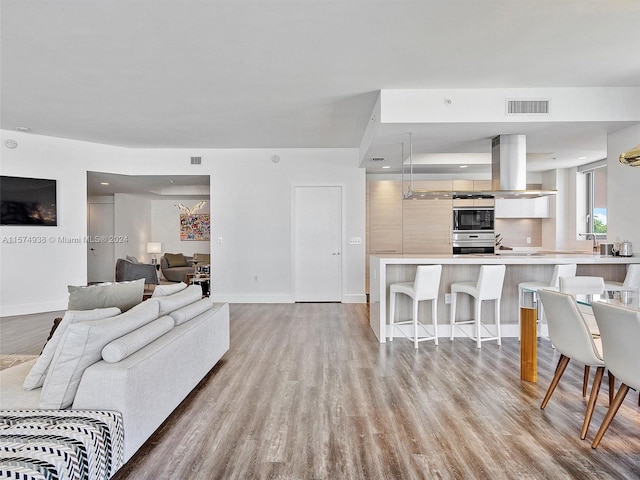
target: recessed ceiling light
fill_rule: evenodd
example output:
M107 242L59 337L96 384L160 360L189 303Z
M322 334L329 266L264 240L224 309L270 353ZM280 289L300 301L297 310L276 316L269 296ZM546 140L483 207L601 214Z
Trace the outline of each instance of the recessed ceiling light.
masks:
M388 166L384 166L381 168L385 169L389 169L392 167Z
M101 185L110 185L110 183L108 182L100 182Z
M585 160L589 158L586 156L581 156L576 159L581 160Z
M466 168L469 166L467 165L460 165L459 168Z

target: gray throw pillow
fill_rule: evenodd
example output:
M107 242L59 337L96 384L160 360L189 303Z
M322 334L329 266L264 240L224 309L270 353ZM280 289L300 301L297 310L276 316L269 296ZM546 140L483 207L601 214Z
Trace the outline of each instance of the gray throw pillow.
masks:
M106 283L88 286L68 286L69 297L68 310L89 310L97 308L117 307L123 312L142 302L143 298L145 278L132 281L112 283Z
M176 267L184 267L188 266L185 258L182 253L174 254L168 253L164 253L164 257L167 262L169 268Z
M137 264L141 264L135 256L130 256L128 255L124 258L126 258L126 260L132 263Z

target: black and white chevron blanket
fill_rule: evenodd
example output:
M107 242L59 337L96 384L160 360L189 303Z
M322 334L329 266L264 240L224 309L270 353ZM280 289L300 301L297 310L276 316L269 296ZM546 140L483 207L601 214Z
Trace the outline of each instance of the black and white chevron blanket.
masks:
M121 413L109 411L61 410L0 410L0 478L9 478L19 480L108 480L123 465L124 451L124 434Z

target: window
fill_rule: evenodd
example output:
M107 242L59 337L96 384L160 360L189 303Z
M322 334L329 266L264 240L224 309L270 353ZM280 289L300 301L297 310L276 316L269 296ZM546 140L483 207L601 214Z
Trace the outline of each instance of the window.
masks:
M585 219L585 233L595 233L598 239L606 239L607 229L607 175L606 160L605 160L581 166L578 171L584 175L585 187L585 208L586 212Z

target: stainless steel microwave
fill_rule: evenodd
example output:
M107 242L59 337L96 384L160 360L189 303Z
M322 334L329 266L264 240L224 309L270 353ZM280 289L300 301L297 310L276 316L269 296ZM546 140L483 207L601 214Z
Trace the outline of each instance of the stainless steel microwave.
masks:
M454 207L453 212L453 232L484 231L494 231L494 207Z

